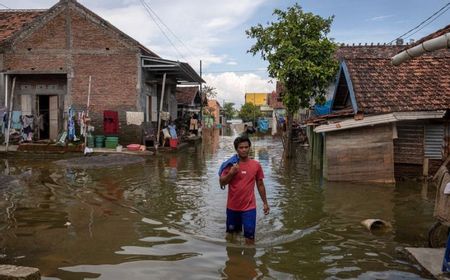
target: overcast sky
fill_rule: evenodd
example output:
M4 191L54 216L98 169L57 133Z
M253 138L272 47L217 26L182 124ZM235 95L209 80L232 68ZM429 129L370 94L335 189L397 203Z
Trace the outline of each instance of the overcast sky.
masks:
M164 58L189 62L194 69L199 70L199 61L203 60L203 76L209 85L217 89L219 102L233 102L240 106L244 101L244 92L271 92L275 86L275 82L270 82L265 71L267 64L258 57L247 53L253 42L245 36L245 30L258 23L264 24L272 19L272 12L274 8L284 9L297 1L287 0L225 0L221 1L203 0L145 0L145 2L157 16L153 15L153 19L163 21L158 23L172 43L167 39L139 0L79 0L79 2L99 15ZM387 43L416 26L448 3L448 0L307 0L298 2L305 11L321 15L322 17L335 16L330 36L338 42L347 43ZM55 4L58 0L0 0L1 4L13 9L23 9L48 8ZM405 41L420 38L450 24L450 11L448 11Z

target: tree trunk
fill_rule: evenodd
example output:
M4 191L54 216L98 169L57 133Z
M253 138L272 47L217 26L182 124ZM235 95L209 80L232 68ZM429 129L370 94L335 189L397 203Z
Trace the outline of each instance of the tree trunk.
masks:
M288 111L287 113L287 117L286 136L286 146L285 154L286 152L286 157L289 158L293 157L293 150L292 133L293 115L292 113Z

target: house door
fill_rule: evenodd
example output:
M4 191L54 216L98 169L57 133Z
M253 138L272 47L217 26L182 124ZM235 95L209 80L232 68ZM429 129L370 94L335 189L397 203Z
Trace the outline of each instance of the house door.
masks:
M39 129L38 135L39 139L51 139L53 140L57 138L58 132L58 96L54 95L55 96L47 95L38 95L36 101L37 99L37 108L38 116L40 116Z
M155 96L147 96L147 120L145 121L156 122L157 120L157 97Z
M49 124L50 122L49 129L49 135L50 139L56 139L58 135L58 96L49 96Z

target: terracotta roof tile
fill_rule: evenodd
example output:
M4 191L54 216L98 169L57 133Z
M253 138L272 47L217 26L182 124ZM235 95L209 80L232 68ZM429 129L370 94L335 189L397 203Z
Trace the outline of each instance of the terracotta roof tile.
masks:
M277 83L276 90L271 92L270 96L269 103L268 105L274 109L284 109L285 107L281 99L281 89L282 87L278 81Z
M428 40L429 40L433 39L450 32L450 25L447 25L447 26L437 31L422 38L415 42L414 44L410 45L403 49L403 50L406 49L411 48L424 42Z
M176 91L176 95L177 103L181 105L191 105L194 101L195 97L199 90L200 89L196 86L191 86L193 87L177 87Z
M441 110L449 109L450 105L450 51L444 49L427 54L397 66L393 66L390 60L391 56L398 52L400 46L388 46L372 47L341 47L338 52L338 57L345 62L349 70L359 110L367 114L386 113L397 111L418 111Z
M4 41L10 37L16 32L20 30L25 26L44 13L45 13L45 10L0 10L0 42Z

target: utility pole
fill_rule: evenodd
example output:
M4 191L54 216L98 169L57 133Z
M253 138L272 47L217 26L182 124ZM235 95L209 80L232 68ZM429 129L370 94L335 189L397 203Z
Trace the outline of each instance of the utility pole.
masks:
M203 121L203 95L202 86L202 82L200 82L200 89L201 103L200 108L199 117L198 121L202 124L203 127L202 119ZM202 60L200 60L200 76L202 79ZM206 95L205 98L206 100Z

